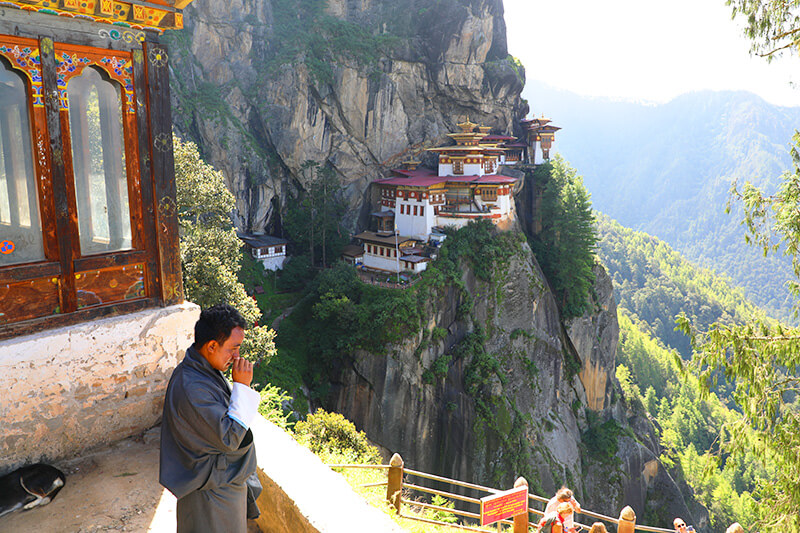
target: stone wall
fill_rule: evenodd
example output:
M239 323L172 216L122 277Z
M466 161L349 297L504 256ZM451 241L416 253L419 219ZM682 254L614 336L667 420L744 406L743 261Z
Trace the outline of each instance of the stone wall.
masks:
M156 424L160 417L164 392L170 375L193 339L193 327L199 315L199 308L190 302L170 307L152 309L0 341L0 392L0 474L27 463L52 460L72 456L87 448L112 442L136 434Z

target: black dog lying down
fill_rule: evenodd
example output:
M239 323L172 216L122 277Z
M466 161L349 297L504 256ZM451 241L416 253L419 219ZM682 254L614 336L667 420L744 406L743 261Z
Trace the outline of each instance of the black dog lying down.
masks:
M45 505L51 501L65 484L65 475L59 470L54 467L44 464L36 464L23 467L4 476L0 477L0 517L19 509L27 510L40 505Z

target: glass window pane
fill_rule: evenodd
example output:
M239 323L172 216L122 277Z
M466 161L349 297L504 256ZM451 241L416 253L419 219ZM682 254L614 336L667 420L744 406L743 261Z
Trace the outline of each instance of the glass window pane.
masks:
M102 77L94 68L86 68L81 75L70 80L68 85L69 117L72 146L72 159L75 182L81 253L86 255L130 249L132 245L128 191L123 138L122 109L119 85Z
M0 59L0 267L9 265L45 260L36 184L36 177L34 173L30 123L28 110L26 84L24 77L10 68L4 61Z

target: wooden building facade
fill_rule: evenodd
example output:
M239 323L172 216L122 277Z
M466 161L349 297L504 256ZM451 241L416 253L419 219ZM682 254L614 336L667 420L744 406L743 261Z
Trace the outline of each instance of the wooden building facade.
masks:
M90 320L97 317L178 303L183 299L178 241L169 90L168 50L158 41L162 30L183 27L180 9L192 1L166 0L134 1L94 0L25 0L0 3L0 339L35 330Z

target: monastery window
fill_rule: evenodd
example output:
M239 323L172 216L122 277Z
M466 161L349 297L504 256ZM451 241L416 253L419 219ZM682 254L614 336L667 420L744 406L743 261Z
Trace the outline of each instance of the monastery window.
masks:
M458 175L462 175L464 172L464 160L462 159L456 159L458 160L453 160L453 174Z
M275 253L277 254L281 254L285 251L284 250L283 246L279 246L275 247Z
M86 255L132 249L132 238L127 175L123 142L122 104L119 85L106 78L93 68L84 68L83 74L70 80L67 88L73 172L75 184L81 255Z
M493 188L485 188L480 191L483 201L497 201L497 189Z
M40 53L38 40L0 34L0 302L0 337L56 325L65 325L112 313L124 313L156 305L172 304L182 299L180 268L177 252L177 222L171 168L172 155L168 121L162 121L155 108L163 109L165 92L146 91L148 78L163 84L167 69L155 70L146 49L159 50L158 44L145 43L135 50L114 50L56 43L43 36L51 50ZM133 54L139 52L146 60L135 75ZM146 173L140 170L140 142L148 163ZM153 206L158 212L145 216L145 206ZM35 325L14 323L39 318ZM79 311L97 305L105 309ZM268 251L255 248L252 255ZM54 96L45 105L45 94ZM156 216L162 222L157 229Z
M419 207L415 205L414 207L413 205L413 216L417 216L418 208Z
M420 216L424 216L424 205L422 206L420 206Z

